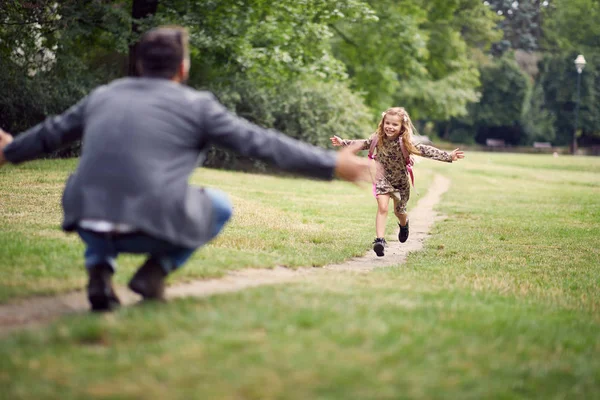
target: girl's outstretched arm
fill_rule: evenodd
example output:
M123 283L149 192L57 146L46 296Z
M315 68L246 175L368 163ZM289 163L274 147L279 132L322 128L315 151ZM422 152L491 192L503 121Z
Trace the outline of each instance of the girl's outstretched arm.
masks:
M464 158L464 152L460 151L458 148L451 152L448 152L438 149L435 147L423 144L416 144L417 149L421 151L421 156L432 159L445 162L452 162Z
M456 161L465 157L464 152L459 150L459 148L457 148L450 153L451 157L452 155L452 161Z
M371 143L371 139L355 140L351 140L343 139L337 136L334 136L330 138L330 139L334 147L335 146L345 146L356 145L360 144L360 148L358 146L356 152L363 150L368 150L370 147Z
M330 138L331 142L332 142L333 146L343 146L344 144L344 139L341 138L337 136L334 136Z

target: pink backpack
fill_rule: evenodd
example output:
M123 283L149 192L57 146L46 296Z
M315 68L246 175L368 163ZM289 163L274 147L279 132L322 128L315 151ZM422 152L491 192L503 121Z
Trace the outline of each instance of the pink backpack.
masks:
M401 137L399 137L399 142L403 156L406 161L406 165L407 173L410 176L412 185L414 188L414 176L413 169L414 161L413 159L406 149L404 145ZM368 155L370 159L374 160L376 156L374 153L378 140L377 134L373 134Z

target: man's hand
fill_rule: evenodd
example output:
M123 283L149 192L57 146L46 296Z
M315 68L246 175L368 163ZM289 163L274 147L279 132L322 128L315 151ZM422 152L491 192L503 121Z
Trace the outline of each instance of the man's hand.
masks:
M6 161L6 160L4 156L4 148L10 144L13 140L13 136L0 129L0 166L2 166Z
M370 168L374 167L375 163L371 163L369 159L356 156L355 154L362 146L359 142L357 144L345 147L338 154L337 162L335 170L336 175L341 179L356 183L358 183L362 181L371 182L371 175Z
M452 158L452 161L456 161L465 157L463 151L461 151L457 148L458 149L453 150L450 154Z

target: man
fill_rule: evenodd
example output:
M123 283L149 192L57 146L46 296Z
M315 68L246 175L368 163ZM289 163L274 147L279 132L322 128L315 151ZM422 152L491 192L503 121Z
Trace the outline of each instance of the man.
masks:
M369 180L367 160L354 156L351 149L335 153L304 144L279 133L258 127L228 112L210 93L196 91L183 85L188 76L190 64L187 31L179 27L160 27L147 32L141 39L137 49L139 78L124 78L100 87L59 116L51 117L15 138L0 129L0 165L7 161L17 164L50 152L68 143L82 138L82 153L77 169L67 182L62 201L64 215L63 230L77 232L86 245L85 262L89 277L87 293L93 311L111 310L120 304L111 284L119 253L149 254L148 258L129 281L129 288L146 299L164 299L164 277L185 263L196 249L217 236L231 215L232 210L227 195L217 190L188 186L188 177L197 165L197 161L211 143L227 147L242 155L265 159L283 169L322 179L332 179L334 175L349 181Z

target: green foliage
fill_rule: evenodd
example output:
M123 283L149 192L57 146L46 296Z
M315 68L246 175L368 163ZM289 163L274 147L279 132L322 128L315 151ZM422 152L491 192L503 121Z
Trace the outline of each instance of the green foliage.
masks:
M291 136L310 143L325 146L333 133L347 132L351 137L364 136L370 128L370 113L359 95L349 89L346 80L345 66L331 55L329 39L333 36L329 25L341 20L360 21L373 19L371 9L359 1L322 1L284 2L246 1L193 2L164 0L150 23L154 25L173 23L185 25L190 31L193 47L190 86L212 90L225 105L240 116L262 126L279 130ZM207 165L234 168L248 168L248 161L221 149L214 149L209 154ZM251 166L265 168L262 163L250 159Z
M480 101L469 106L469 113L466 117L455 119L452 124L451 131L455 129L460 131L449 137L455 139L459 137L463 138L468 137L467 132L471 132L477 142L484 144L487 138L502 139L511 144L518 144L525 141L521 125L523 106L530 96L531 86L529 78L519 67L510 54L500 59L494 60L481 67L482 95Z
M304 75L291 82L274 88L267 88L253 81L241 80L233 83L216 91L219 95L221 101L238 115L262 126L278 130L290 136L309 143L325 147L330 143L329 138L334 135L338 135L350 138L363 138L375 129L375 122L371 120L370 110L364 105L361 97L350 90L347 83L335 81L324 81L308 75ZM235 169L248 167L247 161L240 160L237 156L221 149L210 152L207 162L208 166L230 167ZM250 161L254 166L260 169L264 168L263 164L257 161Z
M482 98L480 104L469 107L469 116L453 122L447 137L452 140L460 139L468 142L469 132L482 142L489 137L503 138L514 144L530 144L534 141L549 141L556 145L565 145L571 143L575 122L577 75L573 62L577 54L584 52L589 64L582 75L579 126L582 136L592 137L599 135L600 115L598 92L600 85L597 68L600 31L597 22L600 17L600 6L596 0L577 0L573 2L564 0L550 1L547 7L539 1L490 0L490 8L504 15L500 25L504 33L503 40L495 43L492 50L495 55L505 54L504 58L510 57L511 49L522 50L519 59L522 69L527 71L533 81L531 90L523 90L523 79L515 68L489 69L482 61ZM546 47L547 53L528 54L522 51L532 52L541 46ZM537 66L534 61L541 59Z
M523 0L517 3L507 0L434 0L327 1L319 0L286 1L246 0L159 0L157 12L141 20L131 20L132 0L83 2L43 0L25 2L5 0L0 15L0 87L5 95L0 100L0 126L16 133L42 120L45 116L61 112L95 86L126 74L129 46L138 38L131 28L134 21L142 31L159 24L179 24L188 27L191 33L193 66L189 85L214 91L232 110L260 125L277 128L289 135L323 145L330 133L337 130L362 137L373 128L365 115L378 116L381 110L393 105L404 105L419 123L453 121L444 138L482 141L487 137L502 137L512 143L529 143L534 140L555 140L562 145L573 134L575 75L571 58L583 51L589 63L583 75L580 124L583 137L596 136L600 125L600 79L597 71L600 6L596 0L553 0L547 8L537 0ZM518 71L501 61L490 66L486 54L494 42L493 54L511 56L510 49L539 50L541 37L543 46L552 52L540 65L539 75L531 63L527 71L536 82L527 85Z
M98 2L80 2L69 0L60 2L40 0L33 2L7 1L0 17L0 83L3 95L0 99L0 126L9 131L17 133L44 119L48 115L60 113L82 97L94 86L116 75L114 65L118 65L119 60L111 56L122 37L126 37L127 29L122 29L122 22L127 20L127 15L121 8Z
M521 140L522 143L531 144L536 141L541 142L548 142L555 143L556 133L555 127L556 117L547 107L542 84L537 81L524 104L522 121L521 123L526 137Z
M559 49L563 51L571 51L581 53L597 52L600 47L600 14L600 3L596 0L552 0L544 15L544 31L545 45L550 49Z
M166 24L179 24L188 27L191 36L193 65L190 86L212 89L234 111L258 124L279 129L297 138L324 145L334 126L353 135L364 134L368 112L359 95L349 90L346 83L345 66L331 55L329 39L332 35L329 25L341 20L360 21L373 19L371 9L362 1L335 1L269 2L261 0L243 1L209 1L161 0L156 13L136 22L142 31L154 26ZM10 131L18 132L38 122L48 115L61 112L97 85L125 74L129 44L138 38L131 31L131 1L112 2L80 2L68 0L57 5L53 2L39 0L30 6L11 2L9 14L0 21L0 50L3 75L0 82L9 95L0 100L1 117L0 126ZM17 19L24 24L12 25ZM49 55L47 60L36 55Z
M329 138L334 135L338 135L348 138L363 138L369 135L375 129L375 125L371 119L370 111L363 103L361 98L350 90L347 84L340 82L325 82L315 79L306 79L299 81L280 91L275 99L279 106L274 113L274 127L279 130L287 132L290 136L318 145L325 146L330 143Z
M329 39L332 35L329 25L341 20L355 21L372 18L370 8L363 1L327 1L315 0L275 2L260 0L239 1L235 0L192 2L176 0L162 0L152 24L176 23L188 27L200 67L194 81L201 85L214 85L216 81L226 83L242 74L267 86L275 86L304 73L311 72L325 78L338 79L346 77L343 65L330 54Z
M492 48L495 55L501 55L511 50L523 50L528 52L535 51L539 48L539 43L542 32L541 27L541 22L543 11L545 7L542 0L522 0L518 1L510 0L490 0L488 2L492 10L502 16L502 20L499 24L500 29L502 29L504 36L502 40L495 43Z
M480 124L485 123L490 126L513 126L517 124L520 119L522 107L528 91L529 81L527 77L512 58L505 57L501 59L483 67L481 71L482 91L482 97L480 102L473 106L477 109L476 114L475 123Z
M338 34L334 42L335 55L346 64L354 87L366 92L366 103L377 110L385 109L391 105L404 105L414 118L419 119L446 120L453 116L466 114L466 105L479 98L477 88L479 84L476 63L472 56L474 48L485 48L498 37L494 31L495 15L479 1L467 0L425 2L416 0L393 1L387 0L372 4L379 20L360 24L341 23L334 26Z
M541 80L548 109L556 116L555 129L559 143L564 144L570 143L575 127L575 111L577 100L576 90L577 84L577 74L573 61L578 54L583 54L588 62L581 76L581 94L578 126L579 136L585 136L590 143L600 143L600 24L600 3L595 0L554 0L544 15L544 27L545 45L554 52L547 54L541 65Z
M558 143L563 144L570 143L575 127L575 112L577 101L577 72L573 62L577 54L571 52L546 57L541 63L540 82L544 89L545 103L549 111L556 116L555 127ZM581 82L580 105L578 126L586 135L600 136L600 76L597 65L600 60L600 54L587 53L588 64L581 75Z

